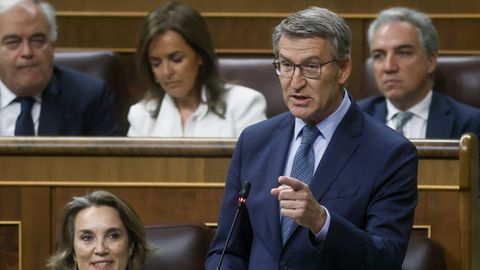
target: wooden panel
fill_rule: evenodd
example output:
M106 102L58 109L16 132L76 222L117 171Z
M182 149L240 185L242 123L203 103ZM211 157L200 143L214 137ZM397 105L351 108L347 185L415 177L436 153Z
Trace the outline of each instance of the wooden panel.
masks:
M465 0L455 1L443 0L439 1L435 0L423 0L419 3L422 3L416 8L423 10L434 13L440 13L438 12L447 13L480 13L480 1L473 0Z
M95 189L108 189L128 201L139 213L145 224L150 225L166 223L204 222L215 223L220 205L229 159L235 145L235 140L187 140L112 138L0 138L0 220L20 220L24 226L23 266L27 269L35 269L39 264L43 266L51 248L51 242L55 238L63 206L73 196L78 196ZM414 140L420 155L419 182L419 199L414 222L417 233L431 234L431 238L439 242L445 250L448 268L465 270L480 266L477 254L480 247L473 239L480 239L480 210L477 206L478 170L478 147L475 136L466 135L460 140Z
M0 180L9 181L19 180L24 181L115 181L130 182L134 181L151 182L223 182L229 163L229 158L169 158L131 157L109 157L111 158L89 156L77 157L57 156L53 157L37 156L0 157Z
M411 236L414 237L418 237L431 238L431 226L429 225L414 225L412 229Z
M23 255L21 264L23 269L41 269L45 264L50 252L51 247L50 222L50 188L46 188L38 187L34 188L22 187L0 187L0 221L11 220L15 220L22 223L22 232L21 236L22 240L22 247L21 254Z
M252 0L232 0L228 1L216 0L185 0L184 2L202 11L243 12L293 12L314 5L325 7L340 12L378 12L379 10L393 6L406 6L415 8L429 12L435 12L458 13L462 12L471 13L480 12L480 3L477 1L465 0L461 0L453 2L448 0L425 0L421 1L413 0L392 0L388 1L378 0L363 1L359 0L335 1L308 0L302 1L289 1L267 0L260 1ZM167 1L163 0L161 1L151 0L139 0L133 1L123 0L119 1L111 0L104 0L100 1L92 0L72 0L68 1L60 0L51 0L50 2L59 10L87 10L94 11L98 10L107 11L147 11Z
M136 211L145 225L169 224L182 223L208 223L217 222L218 213L221 199L223 195L223 187L192 187L188 188L182 187L155 187L155 186L143 188L113 188L97 187L93 184L92 186L87 188L70 187L59 187L53 190L52 197L53 206L52 213L54 228L57 233L64 205L74 196L82 195L97 189L103 189L112 192L128 202Z
M6 222L0 221L0 269L5 270L21 270L21 243L20 239L21 231L21 222Z
M133 52L136 46L137 35L142 21L142 17L131 17L103 16L58 16L59 34L57 46L61 48L73 48L77 49L88 48L97 48L112 49L118 51L126 51ZM245 18L241 17L237 18L227 17L207 17L206 22L211 32L215 48L220 52L240 52L244 51L251 52L272 53L271 39L272 30L279 22L281 18L268 18L255 17Z
M62 17L62 16L57 17L58 31L58 36L57 47L70 48L68 47L79 48L116 48L116 50L129 50L133 52L136 42L138 30L141 22L141 17L106 17L102 16L94 17L68 16Z
M438 159L421 159L420 162L418 176L418 185L430 185L441 186L446 188L450 187L459 189L460 187L459 178L458 180L459 171L458 160ZM439 167L446 168L443 170L438 170Z
M71 48L79 49L84 48L111 49L126 52L134 52L139 27L143 18L142 14L135 15L129 14L109 16L100 13L85 16L78 14L59 15L57 19L59 27L59 38L57 44L60 49ZM241 14L232 14L231 16L214 14L212 15L205 15L205 19L212 35L214 46L219 53L271 53L272 49L271 42L271 35L274 27L285 17L280 15L262 16L260 14L252 14L248 16L241 16ZM474 33L480 24L480 16L464 19L459 15L452 17L438 17L433 20L439 35L439 49L443 51L470 51L479 50L480 42L475 35L469 35L465 33ZM367 48L366 30L374 14L365 14L358 16L346 16L346 22L351 28L353 35L353 49L363 52L363 48ZM361 60L365 59L367 55L362 55Z
M439 49L444 50L459 51L480 50L480 40L477 35L472 34L478 32L480 25L480 18L475 19L434 19L433 21L437 29L439 38Z
M350 93L355 97L359 97L359 89L360 83L362 79L363 60L359 60L364 58L363 53L366 45L363 41L364 37L363 27L364 29L364 22L360 20L350 19L346 21L351 29L352 33L352 68L352 72L348 80L347 84L347 88Z
M461 231L457 230L461 229L460 213L458 209L459 196L458 192L452 191L419 191L419 202L416 209L414 224L422 224L431 225L431 238L441 243L446 257L447 269L462 269L462 257L461 250L458 246L450 244L449 246L442 243L461 243Z
M150 139L119 139L115 138L105 139L94 139L82 138L64 139L43 137L38 139L0 138L0 152L0 180L7 181L117 181L126 182L130 181L155 182L224 182L231 154L235 141L231 139L219 139L212 142L201 140L190 141L186 140Z

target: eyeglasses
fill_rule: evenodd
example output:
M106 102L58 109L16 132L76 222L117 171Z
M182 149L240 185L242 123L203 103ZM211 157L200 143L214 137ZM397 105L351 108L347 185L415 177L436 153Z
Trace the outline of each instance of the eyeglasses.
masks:
M293 76L296 67L298 67L302 75L306 78L315 79L319 79L321 75L322 67L326 65L337 61L337 59L332 60L324 63L319 63L311 62L299 64L294 64L287 61L280 61L277 58L272 64L274 65L276 72L279 76L279 77L290 78Z

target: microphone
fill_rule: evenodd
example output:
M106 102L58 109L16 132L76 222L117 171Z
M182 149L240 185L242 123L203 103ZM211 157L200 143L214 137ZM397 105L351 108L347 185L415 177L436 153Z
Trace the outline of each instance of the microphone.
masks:
M241 208L245 207L245 204L249 194L251 186L250 182L246 181L243 187L238 196L237 208L235 214L232 225L231 226L223 249L221 255L220 259L216 268L216 270L220 270L221 265L229 242L231 237L231 235L235 227L238 217Z

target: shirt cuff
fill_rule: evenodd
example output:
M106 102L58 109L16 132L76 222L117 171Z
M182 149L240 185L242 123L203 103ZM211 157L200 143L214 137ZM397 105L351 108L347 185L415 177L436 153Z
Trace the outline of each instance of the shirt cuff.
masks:
M329 212L325 207L321 206L325 211L326 213L326 220L324 225L318 234L316 234L315 239L318 241L323 241L326 239L330 225L331 216L330 216Z

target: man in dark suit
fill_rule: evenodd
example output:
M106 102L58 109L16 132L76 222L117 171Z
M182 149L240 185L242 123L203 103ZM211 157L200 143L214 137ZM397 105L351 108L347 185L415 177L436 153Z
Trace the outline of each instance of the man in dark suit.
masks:
M290 111L249 127L240 136L231 163L219 217L218 229L207 258L206 269L216 269L235 213L237 195L246 181L251 183L250 195L240 215L224 257L221 269L388 269L400 269L405 255L417 200L417 169L418 161L415 146L399 134L362 112L351 99L344 87L351 71L351 32L344 20L326 9L312 7L286 18L274 29L273 45L276 58L274 64L282 86L284 99Z
M480 136L480 110L461 103L441 93L432 90L433 84L433 73L437 63L437 32L431 20L424 14L412 9L397 7L382 11L370 26L368 32L368 38L375 77L378 88L383 95L368 98L358 102L359 106L375 118L385 123L410 138L460 138L463 133L472 132ZM403 115L407 115L406 119Z
M62 67L53 66L54 50L57 33L54 10L50 5L42 1L24 0L12 0L0 2L0 132L0 136L25 136L42 135L46 136L61 135L79 136L83 135L96 136L118 135L117 121L113 108L112 92L107 87L105 82L87 75Z

